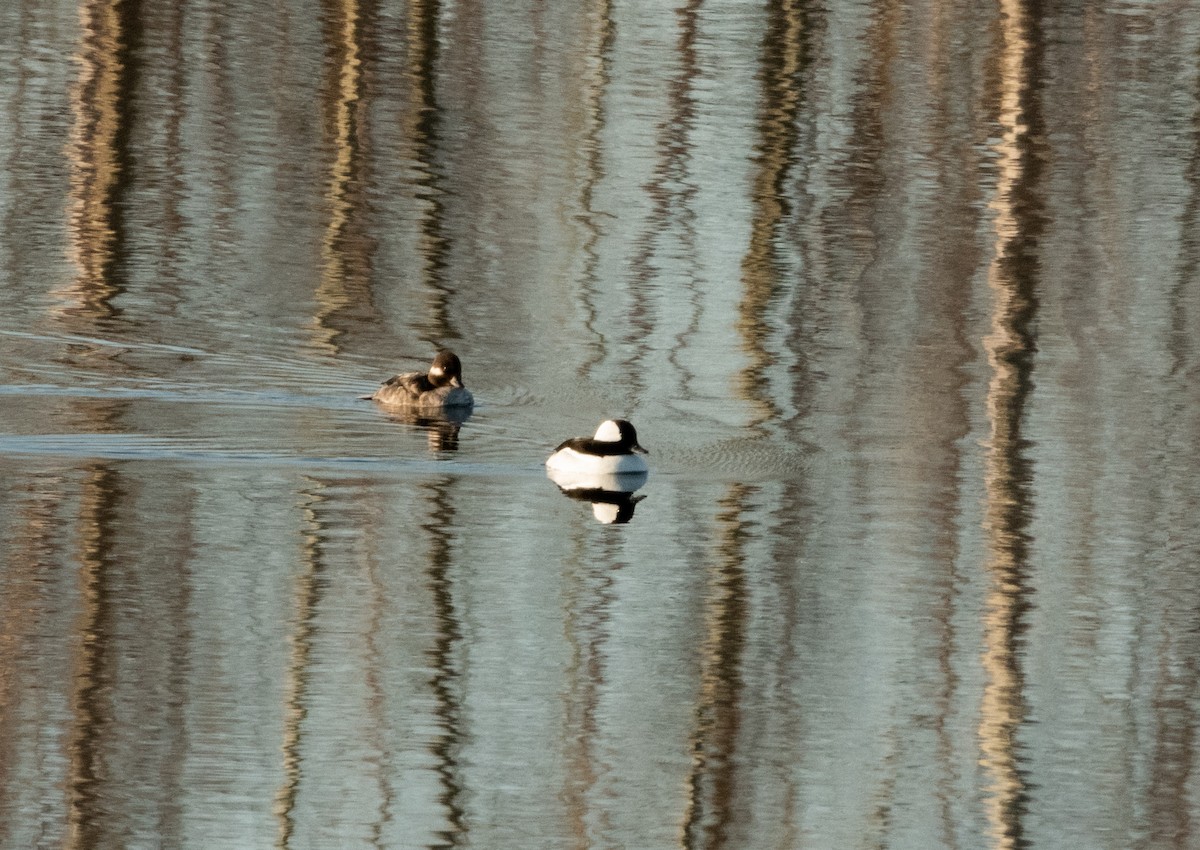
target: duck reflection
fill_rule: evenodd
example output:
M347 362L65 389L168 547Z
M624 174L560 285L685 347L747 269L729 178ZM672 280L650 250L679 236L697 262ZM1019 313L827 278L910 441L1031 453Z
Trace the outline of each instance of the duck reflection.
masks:
M440 411L420 411L400 409L386 409L389 419L411 426L426 430L429 449L432 453L453 452L459 449L459 435L461 427L470 417L472 410L468 408L450 408Z
M646 471L614 474L588 474L548 468L547 475L559 488L562 493L571 499L590 502L596 520L603 524L623 524L632 520L636 504L646 497L634 493L644 485L648 477Z

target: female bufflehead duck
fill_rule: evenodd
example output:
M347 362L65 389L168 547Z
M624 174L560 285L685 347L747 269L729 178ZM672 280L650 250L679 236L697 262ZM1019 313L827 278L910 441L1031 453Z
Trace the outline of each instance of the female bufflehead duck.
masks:
M646 449L639 445L637 435L633 425L625 420L607 420L601 424L592 438L573 438L561 443L545 463L549 470L603 475L630 473L646 473L648 469L647 461L634 452L647 453Z
M461 360L449 349L438 352L427 373L415 372L399 374L387 380L373 395L364 397L388 405L425 409L464 408L473 406L473 396L463 385Z

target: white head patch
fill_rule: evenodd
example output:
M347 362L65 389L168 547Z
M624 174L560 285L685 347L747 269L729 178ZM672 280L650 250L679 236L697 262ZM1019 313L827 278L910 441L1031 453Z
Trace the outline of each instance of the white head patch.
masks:
M618 425L612 420L605 420L599 427L595 433L594 439L607 442L616 442L621 440L621 434Z

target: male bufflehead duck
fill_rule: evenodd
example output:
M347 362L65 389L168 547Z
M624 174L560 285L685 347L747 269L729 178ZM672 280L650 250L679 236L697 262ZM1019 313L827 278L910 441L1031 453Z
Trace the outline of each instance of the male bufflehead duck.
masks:
M387 380L373 395L364 397L388 405L425 409L466 408L473 405L473 397L463 384L461 360L449 349L438 352L427 373L415 372L399 374Z
M547 460L546 465L549 470L601 475L648 472L648 466L644 458L634 453L647 453L646 449L639 445L636 431L631 423L625 420L607 420L601 424L592 438L574 438L563 442Z

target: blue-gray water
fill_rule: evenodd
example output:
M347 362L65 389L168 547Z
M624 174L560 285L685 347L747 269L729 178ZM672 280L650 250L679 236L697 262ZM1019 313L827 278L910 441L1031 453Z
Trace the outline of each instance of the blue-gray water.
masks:
M0 848L186 848L1197 848L1200 833L1200 4L850 0L690 3L15 0L0 5ZM630 517L562 495L541 468L553 446L613 415L634 420L653 467ZM406 421L357 398L393 373L426 364L438 344L459 352L478 406L462 428Z

